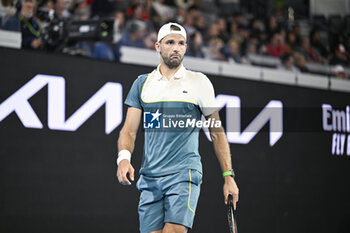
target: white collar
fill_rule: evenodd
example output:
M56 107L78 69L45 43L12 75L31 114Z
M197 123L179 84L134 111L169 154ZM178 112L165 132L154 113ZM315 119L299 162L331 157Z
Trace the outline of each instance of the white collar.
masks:
M173 78L175 79L179 79L183 77L185 73L185 68L181 63L181 66L179 70L174 74ZM162 79L163 78L167 79L166 78L166 77L161 74L159 69L160 67L160 63L157 67L155 75L156 75L156 80L158 80L158 81Z

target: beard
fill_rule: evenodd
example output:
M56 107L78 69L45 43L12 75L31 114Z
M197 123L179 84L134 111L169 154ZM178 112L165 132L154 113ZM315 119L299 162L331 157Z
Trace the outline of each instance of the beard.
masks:
M33 17L33 13L31 12L22 12L21 14L25 19L29 19Z
M168 57L164 55L160 52L160 54L164 62L170 69L174 69L178 67L182 62L183 60L183 55L182 58L180 54L178 54L179 58L177 59L173 58L172 60L171 56L175 54L173 54Z

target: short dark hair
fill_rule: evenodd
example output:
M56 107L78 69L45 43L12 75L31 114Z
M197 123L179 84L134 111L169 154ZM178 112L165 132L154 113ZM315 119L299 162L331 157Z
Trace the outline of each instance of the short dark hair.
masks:
M171 25L170 28L171 30L176 31L181 31L181 30L178 26L174 25Z
M290 58L291 56L292 58L292 55L287 53L283 54L280 58L282 63L283 64L287 63Z

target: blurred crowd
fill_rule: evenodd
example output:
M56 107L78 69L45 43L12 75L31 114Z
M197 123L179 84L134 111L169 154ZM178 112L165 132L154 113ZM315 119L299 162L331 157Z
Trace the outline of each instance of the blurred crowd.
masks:
M266 15L266 18L258 18L248 13L242 13L239 0L177 0L173 1L163 0L26 0L19 1L10 0L2 0L0 7L1 24L2 29L22 32L22 48L64 52L66 48L73 46L83 52L78 53L96 58L119 61L120 55L120 46L129 46L153 49L157 37L156 33L162 24L170 21L182 24L188 33L188 49L186 55L206 59L246 64L253 63L251 57L258 55L272 57L280 59L280 69L289 70L295 72L309 72L307 64L332 64L334 75L343 78L348 78L343 68L349 66L350 38L350 33L326 31L311 24L310 30L305 31L299 23L295 21L291 9L287 9L276 7L271 15ZM110 41L96 40L90 41L86 40L69 43L64 37L54 40L47 35L52 28L47 29L49 24L53 21L63 22L70 21L99 20L97 19L108 19L113 21L112 37ZM53 14L47 14L45 19L39 17L38 12L53 12Z

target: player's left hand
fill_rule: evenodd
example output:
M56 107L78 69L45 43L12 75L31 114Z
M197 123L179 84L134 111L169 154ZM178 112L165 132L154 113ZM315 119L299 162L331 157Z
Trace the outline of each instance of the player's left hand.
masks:
M229 176L225 176L225 182L223 188L224 197L225 201L225 204L227 204L228 199L228 195L230 194L232 195L232 199L235 211L236 209L236 203L238 202L239 196L239 190L233 177Z

